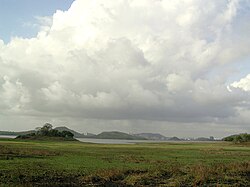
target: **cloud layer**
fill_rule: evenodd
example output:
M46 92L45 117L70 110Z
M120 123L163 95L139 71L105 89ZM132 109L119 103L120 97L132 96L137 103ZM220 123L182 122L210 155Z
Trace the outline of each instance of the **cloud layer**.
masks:
M109 121L116 120L127 121L140 120L181 124L190 123L198 123L197 127L208 124L237 124L239 129L250 130L244 126L246 119L243 114L248 112L250 83L249 76L232 84L227 81L236 75L233 67L250 56L250 10L250 3L246 0L211 0L205 2L201 0L181 1L153 0L119 0L115 1L103 0L76 0L68 11L58 11L42 25L37 37L29 39L19 38L13 38L7 45L0 41L0 100L0 113L5 116L21 116L43 118L71 118L73 124L75 119L92 119Z

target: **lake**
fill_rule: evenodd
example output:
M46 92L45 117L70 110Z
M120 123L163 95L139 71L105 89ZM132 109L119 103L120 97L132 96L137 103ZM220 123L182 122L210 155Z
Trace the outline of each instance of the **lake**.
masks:
M75 138L78 140L82 142L88 143L105 144L128 144L145 143L162 143L166 142L177 143L217 143L221 141L177 141L159 140L130 140L112 139L103 139L85 138Z
M17 136L5 135L0 135L0 138L13 138L13 139Z
M146 143L161 142L165 142L163 141L146 140L129 140L113 139L102 139L86 138L75 138L78 140L82 142L90 143L105 144L129 144L142 143Z

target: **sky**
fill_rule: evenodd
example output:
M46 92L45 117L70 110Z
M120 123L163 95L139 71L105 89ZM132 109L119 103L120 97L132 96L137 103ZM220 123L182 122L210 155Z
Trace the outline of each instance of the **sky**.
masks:
M70 5L72 4L73 0L45 0L41 1L27 0L17 1L19 0L0 0L0 38L6 43L10 41L12 37L23 37L28 38L35 37L39 31L40 27L39 25L43 20L38 18L46 17L50 17L58 10L65 10L69 9Z
M81 132L87 132L96 133L114 130L131 133L152 132L170 136L189 137L210 136L221 137L232 134L250 132L250 21L250 0L244 0L180 0L176 1L166 0L119 0L115 1L105 0L53 0L40 1L24 0L0 0L0 130L20 130L33 129L47 122L51 123L55 126L66 126Z

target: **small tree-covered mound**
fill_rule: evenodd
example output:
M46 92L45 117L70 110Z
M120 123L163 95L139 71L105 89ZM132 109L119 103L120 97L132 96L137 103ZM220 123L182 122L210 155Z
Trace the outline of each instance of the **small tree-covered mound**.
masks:
M233 135L223 138L224 141L231 141L237 143L246 142L250 142L250 134L244 133L241 134Z
M72 137L74 137L74 134L68 131L63 131L61 132L55 129L53 129L53 126L51 124L47 123L42 127L36 128L36 133L33 133L22 135L17 136L16 139L34 139L43 140L41 139L50 140L48 139L57 140L76 140Z

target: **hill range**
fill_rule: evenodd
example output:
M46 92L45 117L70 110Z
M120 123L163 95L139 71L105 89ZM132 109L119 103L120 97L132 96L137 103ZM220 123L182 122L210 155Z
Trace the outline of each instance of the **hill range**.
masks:
M122 132L116 131L102 132L96 135L97 134L87 133L80 133L76 131L64 126L60 126L62 127L55 127L56 130L61 131L68 131L72 133L73 133L75 138L86 138L105 139L115 139L134 140L147 140L166 141L184 141L187 139L181 139L177 137L167 137L162 135L158 133L146 133L130 134ZM15 136L28 134L37 132L34 130L29 130L27 131L16 132L12 131L0 131L0 135ZM211 139L207 138L200 138L196 139L192 139L194 142L195 140L202 141L211 141Z

